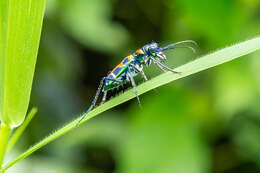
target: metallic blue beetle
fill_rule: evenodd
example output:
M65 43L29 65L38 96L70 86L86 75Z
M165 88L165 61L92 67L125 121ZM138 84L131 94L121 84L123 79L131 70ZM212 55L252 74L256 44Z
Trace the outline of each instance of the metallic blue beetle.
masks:
M81 118L77 123L77 126L83 118L84 119L87 114L93 109L99 96L101 91L103 92L103 96L101 104L106 101L107 92L112 89L117 88L125 83L130 81L134 89L139 105L141 105L136 88L136 83L135 85L134 76L141 72L143 78L147 81L148 80L146 76L143 71L143 65L149 66L152 62L156 64L163 72L169 71L175 73L181 73L176 71L175 71L161 63L167 60L166 55L162 52L169 49L182 48L188 48L195 52L194 48L187 46L176 46L184 43L192 43L196 45L196 42L189 40L182 41L175 43L171 44L165 47L159 47L157 43L151 43L144 46L140 49L138 49L135 53L131 54L123 59L120 64L117 65L107 76L102 78L95 96L90 106L87 111L83 114Z

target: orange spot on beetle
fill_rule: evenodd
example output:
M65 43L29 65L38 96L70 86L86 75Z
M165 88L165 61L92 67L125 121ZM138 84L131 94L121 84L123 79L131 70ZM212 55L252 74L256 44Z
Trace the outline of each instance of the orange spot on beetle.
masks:
M136 51L137 56L138 55L143 53L144 52L140 49Z

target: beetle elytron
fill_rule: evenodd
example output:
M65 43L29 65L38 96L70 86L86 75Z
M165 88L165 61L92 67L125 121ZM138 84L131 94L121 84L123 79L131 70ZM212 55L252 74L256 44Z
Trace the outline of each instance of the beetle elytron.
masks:
M103 96L101 104L106 101L107 91L117 88L125 83L130 81L132 85L138 101L139 105L141 105L136 88L136 84L135 83L134 78L139 72L146 81L148 80L146 76L143 71L143 65L149 66L152 62L156 64L163 72L169 71L175 73L181 73L176 71L175 71L161 63L166 61L166 55L162 52L169 49L182 48L188 48L195 52L194 48L187 46L176 46L183 43L191 42L190 43L196 44L194 41L190 40L183 41L171 44L165 47L160 48L157 43L148 44L137 50L135 53L131 54L123 59L120 64L117 65L107 76L102 78L101 80L95 96L90 106L77 123L78 125L81 120L85 118L85 117L94 107L99 96L101 91L103 92Z

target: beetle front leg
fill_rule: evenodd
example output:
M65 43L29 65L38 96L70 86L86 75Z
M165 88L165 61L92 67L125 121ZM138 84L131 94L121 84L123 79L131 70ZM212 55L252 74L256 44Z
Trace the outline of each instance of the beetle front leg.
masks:
M138 101L139 107L142 108L140 100L138 94L136 87L136 85L133 77L129 72L127 75L129 79L130 80L134 90L136 97Z
M162 69L163 68L174 73L182 73L180 72L174 71L174 70L161 63L155 59L153 58L151 58L154 62L156 64L160 67L160 65Z
M105 91L104 90L102 99L101 104L103 104L106 100L107 92L109 91Z

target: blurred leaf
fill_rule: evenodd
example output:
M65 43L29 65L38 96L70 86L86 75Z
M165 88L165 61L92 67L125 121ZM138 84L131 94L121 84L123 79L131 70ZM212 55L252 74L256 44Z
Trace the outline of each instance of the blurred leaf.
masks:
M138 113L131 111L134 116L130 123L130 128L126 130L124 136L125 142L123 146L121 146L121 156L119 159L120 168L117 172L132 173L146 172L153 173L167 173L171 172L180 173L186 172L193 173L205 173L209 171L210 163L210 155L208 151L208 148L202 140L197 127L198 120L193 120L194 117L198 117L202 113L206 113L205 110L197 109L194 111L193 107L196 107L194 103L202 99L195 95L191 95L186 91L173 90L169 88L168 90L160 91L160 95L156 97L143 99L144 109Z
M234 45L217 51L213 53L209 54L190 62L175 69L182 73L178 74L174 74L170 72L166 72L136 87L140 95L142 94L160 86L161 86L173 81L190 75L207 69L221 64L232 60L239 57L253 52L260 49L260 37L258 37L253 39L246 41ZM56 139L70 131L76 127L76 125L81 118L82 117L78 117L78 118L61 128L45 138L41 141L30 148L8 164L2 169L6 170L7 169L19 161L30 155L35 151L46 145L50 142ZM79 125L87 121L97 115L120 104L129 100L136 97L132 88L122 94L108 101L92 110L86 117L87 118L83 119Z
M253 76L254 80L258 81L257 82L257 88L260 92L260 75L258 75L259 71L260 63L260 52L256 52L258 53L253 54L250 62L251 72Z
M249 115L242 113L234 118L231 129L232 129L232 136L234 143L240 148L237 151L241 156L250 160L258 164L258 167L260 167L260 119L259 114L255 114Z
M228 118L236 113L241 111L247 108L254 99L255 95L256 97L257 89L256 80L253 79L253 75L247 70L245 70L247 66L246 64L243 64L243 66L234 66L238 64L234 64L227 66L220 67L217 73L216 80L214 81L215 97L215 102L216 109L220 114L221 115L226 116L225 119Z
M36 105L41 105L38 118L39 122L35 121L37 124L37 128L43 128L40 133L48 133L49 130L44 122L40 123L41 120L45 121L49 127L56 127L59 122L61 123L61 119L65 120L66 118L71 119L71 116L78 112L82 108L82 104L80 94L81 89L77 88L79 83L83 76L82 75L84 64L82 61L82 57L79 49L70 39L66 37L59 27L57 27L55 21L52 21L48 18L46 18L44 27L42 33L41 45L37 62L37 68L35 73L36 79L33 86L32 96L31 101ZM42 135L36 130L31 133L36 138ZM49 116L40 116L47 114Z
M16 172L23 173L47 173L45 172L52 173L78 173L74 170L80 169L74 165L70 162L64 162L64 160L62 159L58 159L49 155L47 156L34 157L27 160L20 165L16 165L8 170L8 173L18 173ZM82 173L84 172L79 172Z
M91 121L90 121L88 125L81 128L76 131L73 131L57 142L57 146L56 144L55 148L56 153L58 150L63 151L68 149L68 148L83 144L86 145L90 144L109 147L111 146L112 150L114 146L120 144L124 129L124 124L120 118L119 117L118 113L113 112L113 113L108 112L104 114L106 116L98 117L96 118ZM69 150L67 153L62 153L62 155L66 154L67 156L70 152ZM66 143L66 145L65 146L62 144ZM71 153L72 154L73 150Z
M19 126L23 121L27 110L29 101L36 60L40 37L42 23L45 6L45 0L2 0L0 3L0 112L3 123L13 127Z
M66 30L74 37L82 43L97 50L115 52L127 42L128 36L126 30L122 26L115 22L111 23L112 14L111 3L110 1L96 0L95 1L77 0L73 1L73 3L69 0L60 0L61 18L62 24ZM89 58L94 58L93 56Z
M240 32L239 32L241 28L246 21L248 13L246 13L246 9L242 1L232 0L227 1L225 0L212 0L214 1L200 0L195 1L187 0L179 0L175 1L169 1L169 3L174 10L169 11L175 14L175 9L183 21L184 19L188 25L198 31L198 33L205 35L208 41L213 45L222 46L231 43ZM175 22L173 21L169 21L170 23Z
M127 122L122 121L122 113L118 112L111 111L106 113L102 116L98 117L89 121L88 125L73 131L59 140L53 145L49 146L49 151L53 153L56 157L63 158L64 161L69 162L78 167L80 171L79 172L91 172L90 169L94 172L101 172L105 168L109 168L113 169L111 163L118 162L117 157L120 144L122 143L122 138L124 137L125 125ZM94 151L94 161L92 155ZM75 169L74 172L77 172Z

